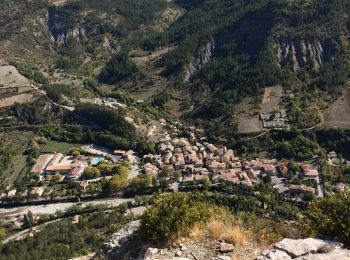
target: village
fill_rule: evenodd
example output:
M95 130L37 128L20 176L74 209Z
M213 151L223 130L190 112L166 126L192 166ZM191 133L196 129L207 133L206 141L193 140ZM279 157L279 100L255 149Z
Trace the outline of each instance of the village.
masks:
M197 141L192 143L186 138L179 138L175 137L158 142L158 148L159 154L153 155L154 154L146 155L142 159L150 161L144 165L144 173L156 178L166 168L172 171L177 171L181 173L180 183L209 181L214 185L222 183L246 187L252 187L261 182L264 177L270 178L274 188L283 193L290 193L291 195L308 194L323 197L323 193L320 182L320 178L317 164L307 163L303 162L297 164L293 162L283 161L279 162L275 159L258 159L249 160L241 158L235 155L233 150L223 146L219 146L206 142ZM294 179L302 184L292 184ZM304 180L310 186L303 184Z
M134 151L116 150L112 151L92 144L83 146L78 151L74 151L70 154L57 153L41 154L32 168L31 173L37 175L40 184L20 194L21 196L39 198L48 196L54 191L50 188L53 179L58 183L75 183L75 188L84 193L89 185L93 185L103 180L108 182L114 174L92 177L86 174L88 168L98 167L99 163L120 164L126 161L130 165L127 178L130 182L133 178L144 176L157 180L151 185L156 185L160 179L166 180L167 187L176 191L183 185L193 184L201 186L206 185L217 185L221 184L251 188L258 184L267 180L278 192L292 195L313 196L323 197L324 193L319 172L318 158L316 157L307 162L281 161L274 159L258 158L250 160L238 157L232 149L207 142L205 137L198 135L202 130L192 126L188 128L191 138L180 137L176 124L169 124L170 131L161 139L156 142L157 153L140 156ZM19 195L15 189L11 189L1 195L2 199L9 199ZM347 186L342 183L335 183L331 191L338 192L344 190ZM337 159L337 155L332 151L328 156L328 163L334 163ZM162 118L161 122L164 126L167 122Z

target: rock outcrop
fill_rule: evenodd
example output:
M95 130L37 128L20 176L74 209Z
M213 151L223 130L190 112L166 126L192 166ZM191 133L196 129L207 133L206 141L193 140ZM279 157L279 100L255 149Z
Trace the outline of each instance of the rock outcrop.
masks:
M105 37L104 38L103 47L109 51L111 53L116 53L120 52L121 48L121 46L117 45L112 41L109 38Z
M137 232L140 226L140 220L136 220L129 223L112 235L109 239L103 246L101 252L104 255L108 255L108 258L112 259L116 259L114 257L120 256L121 255L127 251L132 247L132 243L136 238Z
M84 28L83 28L75 27L77 28L62 30L64 31L54 32L53 31L53 36L57 45L61 45L67 42L67 40L71 37L77 39L81 39L85 37L86 36L86 32Z
M185 65L184 74L184 81L187 82L191 77L193 75L200 70L203 66L209 62L211 58L216 47L216 44L214 39L213 38L208 42L197 52L196 56L192 62L186 66Z
M276 53L278 60L278 64L282 67L287 65L292 66L295 72L304 67L309 63L310 64L317 68L317 67L321 66L324 62L330 60L330 52L329 45L326 40L308 39L296 39L284 38L280 38L276 40Z
M295 240L291 239L284 239L274 245L274 249L270 250L264 250L260 256L255 259L259 260L287 260L291 259L308 260L323 260L350 259L350 251L342 248L343 245L335 242L318 239L310 238L305 239L299 239Z

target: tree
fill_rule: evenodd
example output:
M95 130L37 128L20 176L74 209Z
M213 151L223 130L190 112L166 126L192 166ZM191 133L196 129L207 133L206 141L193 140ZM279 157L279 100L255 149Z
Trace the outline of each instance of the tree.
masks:
M130 161L127 159L126 159L122 162L122 166L124 166L128 168L129 169L131 169L132 165Z
M7 234L5 229L4 228L0 228L0 241L1 241L5 238Z
M321 200L312 200L309 210L306 211L305 215L306 217L303 225L306 231L309 231L310 233L314 233L332 238L336 237L342 241L345 245L350 246L350 217L349 219L350 211L350 191L346 191L328 196Z
M29 212L23 216L23 225L22 223L23 228L28 228L32 227L34 222L34 218L32 213L31 211L27 211Z
M165 178L159 178L159 183L160 187L164 189L168 187L169 183L167 179Z
M124 52L123 52L113 55L109 62L104 66L99 76L99 79L103 82L109 84L114 84L127 79L133 75L138 70L136 64L129 58L128 53Z
M159 177L162 178L166 178L170 177L173 173L174 172L171 168L167 167L165 167L165 169L164 167L160 173L159 172Z
M288 167L291 172L296 173L300 172L300 168L299 167L295 161L291 160L288 164Z
M173 174L174 179L179 180L182 176L181 172L179 171L174 171Z
M140 175L134 178L130 181L129 187L136 189L143 189L148 187L152 185L152 180L151 176L150 176L143 174L144 175Z
M56 172L54 176L54 182L56 183L60 182L63 176L58 172Z
M112 194L113 193L120 191L121 189L126 187L128 183L127 180L127 178L123 178L123 176L118 175L114 175L109 182L109 190Z
M73 150L71 154L76 160L79 156L80 158L80 151L76 150L74 152Z
M208 177L206 177L202 180L203 188L206 189L207 189L211 187L212 186L212 182L210 181Z
M118 165L120 166L117 166L116 170L116 174L117 174L123 177L123 178L127 178L129 173L129 169L128 167L123 165Z
M100 168L94 167L87 167L84 171L84 177L88 179L91 179L99 177L101 174L100 170L98 169Z

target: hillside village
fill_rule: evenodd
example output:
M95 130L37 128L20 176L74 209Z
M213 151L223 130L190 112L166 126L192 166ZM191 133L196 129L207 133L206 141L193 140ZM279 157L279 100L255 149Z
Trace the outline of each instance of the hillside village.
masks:
M166 186L175 191L184 186L196 184L200 186L215 185L228 185L246 187L253 187L262 182L269 181L278 192L293 195L314 196L323 197L325 192L320 177L318 158L314 157L307 162L281 161L274 159L258 158L250 160L236 156L233 150L226 147L207 142L205 138L200 136L202 130L192 126L188 128L192 138L178 137L179 131L175 124L170 124L170 131L165 137L156 142L157 154L146 154L142 158L138 156L136 151L111 150L93 145L82 146L79 151L74 151L70 154L56 153L40 154L30 172L38 176L38 185L18 194L15 189L10 189L5 193L1 194L1 199L10 199L16 196L27 197L29 192L31 198L38 198L49 195L54 192L55 183L76 183L76 188L84 193L89 186L104 181L109 181L113 175L109 174L93 178L86 176L86 168L97 167L102 162L112 165L122 163L126 161L130 164L128 180L131 180L136 177L144 175L155 180L154 185L161 179L166 180ZM328 156L328 164L335 166L339 160L336 152L330 152ZM348 187L343 183L334 183L332 190L336 192L342 191ZM162 119L160 123L165 124L166 120ZM55 180L53 185L51 180ZM99 188L95 192L100 192Z

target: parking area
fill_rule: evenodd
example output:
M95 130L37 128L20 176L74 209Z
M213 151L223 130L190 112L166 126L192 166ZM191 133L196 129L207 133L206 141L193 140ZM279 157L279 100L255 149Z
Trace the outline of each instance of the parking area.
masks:
M271 179L274 186L273 187L277 189L280 193L284 193L288 191L289 190L288 186L286 186L284 182L287 179L283 178L280 178L276 176L271 176Z

